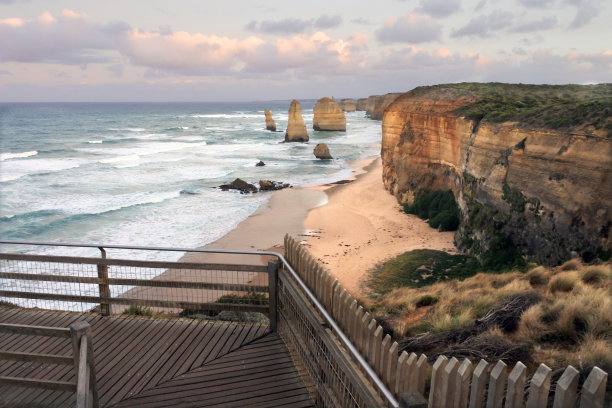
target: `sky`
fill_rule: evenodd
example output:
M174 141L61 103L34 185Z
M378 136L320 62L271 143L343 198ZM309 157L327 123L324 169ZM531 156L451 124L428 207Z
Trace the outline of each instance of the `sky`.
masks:
M0 102L76 101L243 101L331 97L344 98L407 91L418 86L452 82L573 83L584 84L612 82L612 0L317 0L302 1L270 0L255 1L151 0L0 0Z

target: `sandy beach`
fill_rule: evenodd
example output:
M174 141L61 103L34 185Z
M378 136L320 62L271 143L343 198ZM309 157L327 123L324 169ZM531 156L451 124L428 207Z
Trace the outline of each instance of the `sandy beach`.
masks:
M407 251L422 248L428 248L454 252L453 232L438 232L416 217L401 212L399 204L384 188L382 182L382 169L380 157L359 160L353 164L354 177L338 183L305 189L299 188L282 190L273 193L269 201L255 213L222 238L204 247L208 249L235 249L283 251L283 237L287 233L301 239L311 252L329 272L336 276L347 290L358 296L360 292L360 284L369 271L379 263ZM253 257L189 254L183 260L231 263L253 263Z

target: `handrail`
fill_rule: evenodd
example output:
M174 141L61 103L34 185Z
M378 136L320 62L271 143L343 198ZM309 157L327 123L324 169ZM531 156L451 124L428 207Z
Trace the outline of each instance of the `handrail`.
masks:
M180 248L158 247L146 247L115 245L89 244L13 241L0 240L0 244L19 245L51 246L62 247L76 247L97 248L101 250L108 249L127 249L149 251L162 251L181 252L204 253L238 254L243 255L272 256L277 258L283 265L304 292L315 307L348 350L350 354L358 363L375 386L389 403L394 408L399 407L399 403L388 388L384 384L357 349L343 332L339 326L285 258L279 252L269 251L233 250L211 249L200 249Z

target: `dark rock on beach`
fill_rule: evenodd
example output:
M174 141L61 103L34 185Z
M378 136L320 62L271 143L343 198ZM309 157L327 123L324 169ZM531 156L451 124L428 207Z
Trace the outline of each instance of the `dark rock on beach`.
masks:
M260 191L273 191L291 187L291 185L286 183L276 181L268 180L260 180L259 183L260 187Z
M256 167L266 166L265 165L265 163L264 162L260 160L256 165Z
M238 190L242 193L255 193L258 191L257 187L239 178L238 178L229 184L225 184L218 187L225 191L232 189Z

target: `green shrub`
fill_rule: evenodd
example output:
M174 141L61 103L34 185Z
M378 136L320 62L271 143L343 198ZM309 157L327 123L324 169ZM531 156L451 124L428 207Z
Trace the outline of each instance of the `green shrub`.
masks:
M418 308L427 306L431 306L439 301L439 298L433 295L424 295L418 299L415 303L415 306Z
M416 215L421 219L428 220L428 224L433 228L438 228L443 231L452 231L458 228L460 220L460 211L453 194L451 190L443 191L437 190L424 193L420 195L415 199L413 204L404 206L404 212Z
M123 311L123 314L130 315L142 316L146 316L150 317L154 315L155 314L154 312L151 308L138 306L139 305L131 305Z

